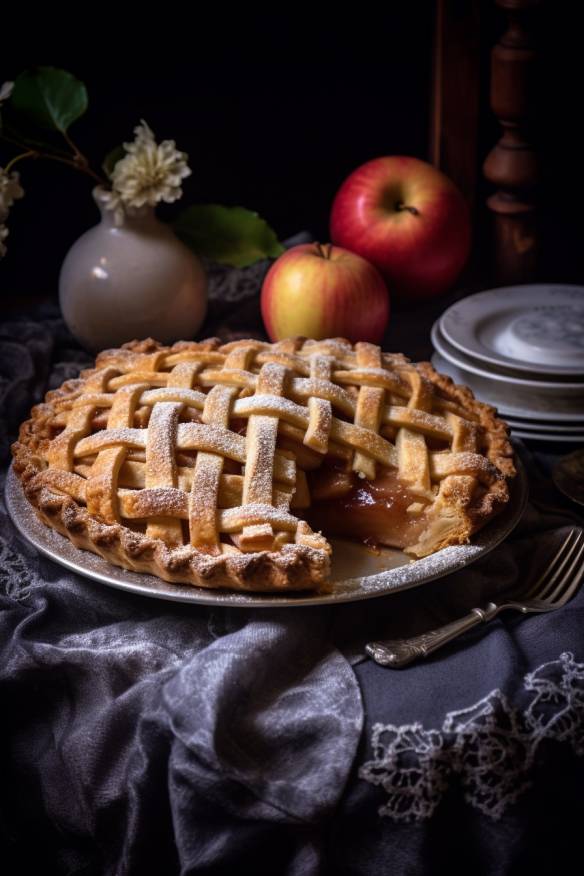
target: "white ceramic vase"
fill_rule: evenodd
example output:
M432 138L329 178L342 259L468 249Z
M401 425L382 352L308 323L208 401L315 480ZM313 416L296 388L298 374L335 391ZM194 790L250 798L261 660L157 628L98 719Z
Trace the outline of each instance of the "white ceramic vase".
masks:
M101 222L82 235L70 249L62 265L59 281L59 295L62 314L71 332L87 349L95 351L118 346L127 341L152 337L164 343L192 339L204 321L207 305L207 278L201 260L176 237L170 227L157 219L153 206L125 212L123 224L116 226L112 211L105 208L100 198L101 189L98 185L92 192L101 213Z

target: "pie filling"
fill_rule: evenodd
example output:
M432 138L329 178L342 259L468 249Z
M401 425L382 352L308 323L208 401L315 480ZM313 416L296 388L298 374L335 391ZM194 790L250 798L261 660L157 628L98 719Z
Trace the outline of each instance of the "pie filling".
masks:
M382 468L373 482L359 477L355 474L325 468L310 474L308 479L311 487L312 505L302 513L313 529L322 531L325 536L337 536L360 541L371 547L380 545L403 549L415 545L427 525L427 501L414 494L398 478L397 471Z

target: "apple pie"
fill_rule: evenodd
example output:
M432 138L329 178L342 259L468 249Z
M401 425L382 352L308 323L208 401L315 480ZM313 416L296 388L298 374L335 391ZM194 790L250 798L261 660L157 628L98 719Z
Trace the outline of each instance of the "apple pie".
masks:
M150 338L100 353L94 367L50 393L23 424L13 449L15 470L41 519L81 548L95 552L117 566L203 587L258 591L328 589L331 552L328 536L337 535L402 549L414 559L465 542L507 504L509 482L515 473L507 429L493 408L476 401L469 388L456 385L426 363L412 363L402 355L385 353L376 345L333 339L320 341L292 338L272 344L255 340L180 342L166 348Z

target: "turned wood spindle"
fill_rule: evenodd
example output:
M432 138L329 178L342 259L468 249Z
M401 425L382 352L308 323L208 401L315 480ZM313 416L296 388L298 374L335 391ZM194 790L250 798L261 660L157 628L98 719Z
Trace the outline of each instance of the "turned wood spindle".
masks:
M490 104L502 128L502 136L486 158L483 167L485 178L497 188L486 203L493 216L494 280L500 285L533 281L536 277L538 248L536 188L538 178L537 154L531 139L531 128L535 115L537 91L537 57L533 27L533 15L541 0L496 0L496 4L507 13L507 28L492 50Z

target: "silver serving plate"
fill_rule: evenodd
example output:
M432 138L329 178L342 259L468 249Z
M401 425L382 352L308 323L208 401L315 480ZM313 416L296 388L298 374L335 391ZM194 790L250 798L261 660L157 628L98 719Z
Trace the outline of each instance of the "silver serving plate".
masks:
M413 560L400 550L385 549L375 552L359 544L333 539L332 592L325 594L261 594L206 589L193 586L169 583L155 576L130 571L114 565L100 556L76 547L66 538L42 522L25 496L19 479L10 468L6 479L5 496L7 509L14 524L21 535L42 553L73 572L115 588L146 596L168 600L215 606L268 607L292 607L334 604L383 596L414 587L456 571L483 557L505 539L518 523L527 504L528 490L526 474L520 460L516 459L518 474L511 486L511 498L505 510L475 536L471 544L449 547L427 557Z

